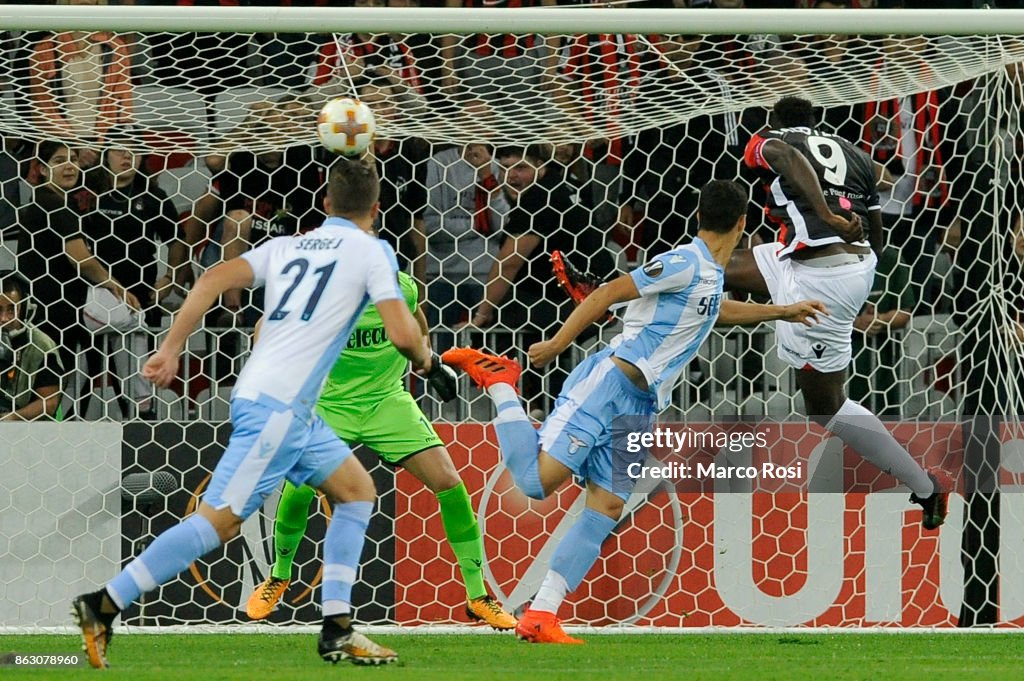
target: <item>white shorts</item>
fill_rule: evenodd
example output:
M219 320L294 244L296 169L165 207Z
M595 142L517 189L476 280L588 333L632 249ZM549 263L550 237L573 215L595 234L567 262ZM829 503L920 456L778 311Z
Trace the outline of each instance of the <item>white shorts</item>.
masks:
M788 258L780 260L776 254L780 246L774 242L757 246L753 250L756 263L766 283L773 302L778 305L786 305L805 300L818 300L825 304L830 314L819 318L820 322L811 327L785 322L775 322L779 358L796 369L812 369L822 372L832 372L846 369L852 358L851 340L854 321L867 300L872 288L877 261L874 253L863 255L859 261L824 267L810 266L804 262Z

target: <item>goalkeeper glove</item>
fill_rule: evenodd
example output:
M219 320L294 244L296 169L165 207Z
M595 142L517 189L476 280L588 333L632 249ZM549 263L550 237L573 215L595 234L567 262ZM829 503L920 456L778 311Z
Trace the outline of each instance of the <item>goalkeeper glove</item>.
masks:
M427 381L429 387L438 398L443 402L447 402L455 398L458 394L457 387L457 375L453 369L442 362L441 358L436 354L432 354L431 369L423 375Z

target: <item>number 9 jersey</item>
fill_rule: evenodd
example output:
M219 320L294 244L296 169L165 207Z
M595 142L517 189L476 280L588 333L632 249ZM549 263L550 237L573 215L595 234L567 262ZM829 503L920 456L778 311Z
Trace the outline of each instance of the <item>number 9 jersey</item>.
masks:
M301 418L309 419L328 372L345 346L357 320L368 303L404 298L397 281L397 262L394 252L387 243L365 232L346 219L331 216L319 228L300 236L275 238L242 255L252 267L255 287L266 286L264 320L259 340L241 372L231 397L265 402L272 400L290 408Z
M838 136L802 127L758 132L750 140L745 149L744 162L750 168L758 169L766 187L768 198L765 208L766 215L779 229L778 240L782 247L778 255L784 257L801 248L844 242L828 225L820 220L801 193L769 165L761 151L769 140L779 140L792 146L809 161L819 180L827 203L833 213L846 217L856 212L867 225L868 211L880 209L873 161L864 151ZM856 245L869 246L865 240Z

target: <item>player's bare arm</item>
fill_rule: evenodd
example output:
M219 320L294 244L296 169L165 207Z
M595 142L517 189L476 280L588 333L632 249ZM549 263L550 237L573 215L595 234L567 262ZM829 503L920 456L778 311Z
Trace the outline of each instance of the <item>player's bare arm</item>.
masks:
M176 378L180 354L186 342L205 314L224 291L235 288L247 288L253 284L253 270L245 258L237 258L209 269L199 278L187 297L181 308L175 316L167 335L157 352L149 358L142 371L144 377L161 387L167 387Z
M883 230L883 224L880 208L869 212L868 216L870 233L870 243L873 250L877 257L881 258L882 253L884 246L882 230Z
M595 289L572 313L552 339L535 343L527 351L533 366L540 367L546 365L569 346L581 332L592 324L604 318L609 308L618 303L623 303L639 298L640 294L632 277L627 274Z
M849 220L833 213L825 201L823 191L814 169L804 156L792 146L781 140L769 139L762 145L761 153L771 168L796 187L813 208L817 216L824 221L841 237L848 242L860 241L863 237L863 230L859 216L853 214Z
M719 316L716 322L716 326L734 326L751 325L768 321L784 321L812 326L819 321L819 315L828 315L828 311L822 302L814 300L803 301L785 306L778 305L749 303L732 300L726 300L722 302Z

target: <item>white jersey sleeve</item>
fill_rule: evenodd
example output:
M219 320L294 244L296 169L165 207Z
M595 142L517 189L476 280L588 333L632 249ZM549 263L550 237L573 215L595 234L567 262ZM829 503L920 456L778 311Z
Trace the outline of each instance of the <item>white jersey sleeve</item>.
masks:
M254 249L247 251L240 256L247 261L252 269L254 279L252 287L257 288L265 285L274 251L274 244L282 239L288 240L293 237L276 237L265 242L261 245Z
M371 253L367 269L366 289L371 301L375 304L382 301L394 299L404 300L404 296L399 285L397 276L398 270L397 258L391 246L383 240L377 240L380 247Z
M676 249L657 256L641 267L629 273L641 296L649 296L664 292L672 292L685 290L699 273L700 267L696 254L684 249Z

